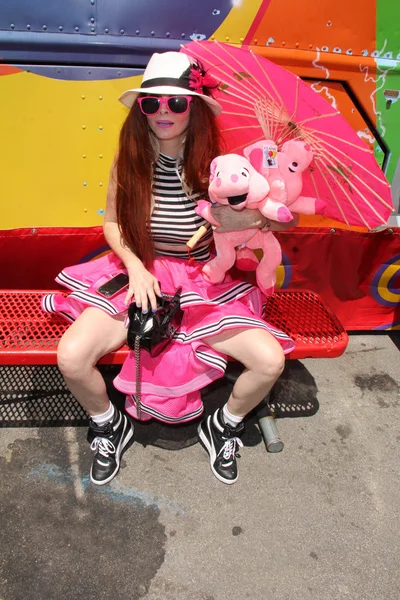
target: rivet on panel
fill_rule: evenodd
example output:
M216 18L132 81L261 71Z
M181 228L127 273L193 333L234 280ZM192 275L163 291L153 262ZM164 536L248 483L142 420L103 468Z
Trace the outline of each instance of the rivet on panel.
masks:
M103 98L103 96L99 96L99 100L102 100Z
M84 99L87 97L84 95L82 95L81 98Z
M258 43L258 39L254 39L254 44L257 44Z
M91 70L88 70L88 74L91 75L92 74Z
M61 69L57 69L56 71L59 75L61 73Z
M88 185L86 181L83 181L83 186L86 187L88 186L86 185Z
M91 18L90 21L93 25L95 21L95 19L93 18Z
M299 44L297 41L295 44L296 49L297 48L299 48Z
M75 27L75 31L78 32L79 32L79 27Z
M86 208L84 208L84 212L87 213L88 211L88 209Z
M121 29L120 32L120 34L124 34L125 33L124 29Z
M170 32L166 32L166 37L170 37Z
M31 26L29 24L25 27L29 30L31 29Z
M151 31L151 36L154 36L155 34L155 32L153 31Z
M284 46L286 45L286 42L284 41L282 41L281 45Z
M92 5L96 4L95 3L95 0L91 0L90 3Z
M210 39L211 41L215 41L215 36L211 36Z
M91 32L95 32L95 28L93 27L91 27Z
M59 26L58 30L59 28L59 31L63 31L63 26Z
M140 30L136 30L135 34L136 32L136 35L139 35L140 34Z
M332 22L330 19L327 23L327 26L332 26Z
M228 35L226 38L225 38L228 43L230 39L230 38Z
M100 187L104 185L103 184L102 182L98 182L98 184Z
M82 129L86 130L84 129L86 129L86 125L82 125Z
M35 235L36 233L37 235L37 229L33 228L32 230L31 228L31 233Z
M103 126L99 126L99 128L98 128L100 131L103 130Z
M84 154L81 156L85 159L87 155L85 154Z
M103 157L102 153L101 155L100 153L99 158L102 159Z
M240 39L241 44L242 43L244 42L244 38L242 36Z
M104 30L107 35L109 33L109 29L107 28Z
M181 36L181 38L185 38L185 33L182 33Z
M314 47L313 46L312 44L309 44L309 48L310 50Z
M45 32L47 30L47 26L45 25L43 25L42 28Z
M330 228L330 233L333 234L337 233L336 232L336 231L333 227L331 230Z
M121 71L118 71L117 74L117 76L121 76Z
M11 29L14 29L15 27L14 23L13 25L12 23L10 26Z

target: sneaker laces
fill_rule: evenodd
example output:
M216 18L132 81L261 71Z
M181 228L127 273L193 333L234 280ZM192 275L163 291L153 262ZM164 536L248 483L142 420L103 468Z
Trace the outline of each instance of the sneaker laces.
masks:
M96 437L92 442L90 446L91 450L98 451L100 455L104 456L105 458L109 458L109 454L116 454L116 449L114 445L111 441L106 438L100 437Z
M236 437L228 439L224 444L220 450L218 456L222 454L225 461L229 461L232 462L236 455L238 448L243 448L243 443L240 438Z

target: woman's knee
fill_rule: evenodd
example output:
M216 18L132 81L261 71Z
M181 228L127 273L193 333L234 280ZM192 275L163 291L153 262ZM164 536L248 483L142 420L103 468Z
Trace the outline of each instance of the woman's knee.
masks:
M96 361L91 357L91 353L88 348L77 339L73 338L62 338L57 349L57 364L62 374L69 379L79 380L87 370L93 366Z
M278 378L283 372L285 364L285 356L281 347L278 343L272 347L269 345L259 349L257 356L250 368L253 371L269 380Z

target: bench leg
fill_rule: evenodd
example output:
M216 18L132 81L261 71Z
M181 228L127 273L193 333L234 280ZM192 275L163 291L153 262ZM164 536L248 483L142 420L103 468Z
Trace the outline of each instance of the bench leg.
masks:
M284 444L279 435L274 416L272 413L268 403L269 395L256 407L256 413L258 424L268 452L275 453L280 452L284 449Z

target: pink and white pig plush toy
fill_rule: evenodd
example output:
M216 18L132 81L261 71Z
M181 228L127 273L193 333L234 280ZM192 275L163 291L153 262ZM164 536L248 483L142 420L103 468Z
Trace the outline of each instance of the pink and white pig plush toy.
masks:
M268 218L282 222L290 222L293 217L292 212L304 214L323 214L326 206L324 202L316 198L301 196L303 181L302 173L309 167L313 159L313 152L308 144L299 140L290 140L284 143L281 150L277 152L273 161L269 160L270 148L276 146L272 140L264 140L253 144L244 149L244 153L254 168L266 178L270 187L270 193L264 208L268 214Z
M281 261L281 249L278 242L270 231L260 228L260 213L268 218L270 213L266 208L270 187L267 181L250 163L246 158L235 154L231 154L218 157L212 161L210 178L209 195L213 204L204 200L199 201L196 212L212 224L214 232L214 237L216 256L203 267L204 274L214 283L219 283L223 280L227 271L234 265L238 252L242 258L246 248L255 259L253 249L263 249L263 256L260 261L254 260L257 266L256 271L257 286L267 295L273 294L276 278L276 270ZM237 215L244 223L253 221L254 225L237 231L231 223L238 223ZM214 211L218 216L218 221L213 214L213 206L219 210ZM254 213L254 218L249 218L249 213ZM236 213L233 218L232 211ZM267 220L263 219L261 224Z

